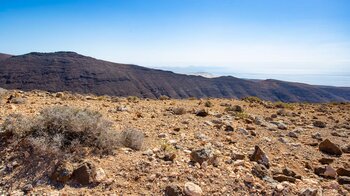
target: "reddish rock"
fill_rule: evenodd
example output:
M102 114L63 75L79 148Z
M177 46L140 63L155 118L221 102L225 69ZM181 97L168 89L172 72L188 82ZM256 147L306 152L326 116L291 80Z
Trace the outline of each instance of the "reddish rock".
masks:
M269 168L270 167L269 160L267 156L263 150L258 146L255 146L255 150L253 154L250 156L250 160L253 161L254 161L265 166L267 168Z
M319 146L319 150L323 152L331 155L335 155L339 156L342 155L342 152L338 145L337 145L329 140L330 139L326 139L320 143Z

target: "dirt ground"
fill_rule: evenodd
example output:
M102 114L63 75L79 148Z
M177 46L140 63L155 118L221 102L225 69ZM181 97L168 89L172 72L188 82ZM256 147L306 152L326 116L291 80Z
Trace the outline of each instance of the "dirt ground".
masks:
M319 104L297 103L291 104L249 100L220 99L152 100L129 97L123 98L63 93L8 91L2 95L0 110L0 124L4 121L9 114L20 113L26 116L35 116L44 108L59 105L64 105L98 111L107 119L113 122L113 127L117 132L131 127L141 131L146 135L141 151L123 147L118 148L113 154L105 156L91 156L85 157L103 169L105 176L100 182L85 186L74 183L57 184L50 180L48 169L56 160L43 159L27 153L19 158L18 153L6 148L3 140L1 145L0 182L0 195L147 195L171 195L170 190L174 190L173 195L322 195L350 195L350 175L350 155L348 151L350 143L350 103L337 103ZM320 144L327 139L342 151L340 156L320 150ZM192 156L199 150L205 151L204 162L198 161ZM252 158L256 146L262 150L262 157ZM198 190L186 190L185 183L193 182ZM8 99L12 96L21 99L14 102ZM327 171L318 172L316 168L327 168ZM263 163L264 157L268 160L269 166ZM339 168L343 168L346 172L338 172Z

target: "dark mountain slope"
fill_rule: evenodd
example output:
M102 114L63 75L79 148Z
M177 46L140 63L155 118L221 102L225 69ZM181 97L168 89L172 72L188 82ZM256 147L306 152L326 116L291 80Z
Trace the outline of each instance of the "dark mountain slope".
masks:
M261 98L274 101L278 100L292 102L304 101L311 102L346 101L350 101L350 88L344 88L317 86L273 80L254 81L241 79L229 76L209 79L199 76L190 76L166 71L151 69L134 65L120 64L99 60L89 57L83 56L73 52L57 52L55 53L31 53L24 55L14 56L0 60L0 86L9 89L18 89L27 90L38 89L50 91L69 91L83 93L92 93L100 95L105 95L126 96L133 95L143 97L155 98L164 95L175 98L198 97L223 97L240 98L248 96L257 96Z
M4 60L11 57L11 55L0 53L0 61L3 60Z

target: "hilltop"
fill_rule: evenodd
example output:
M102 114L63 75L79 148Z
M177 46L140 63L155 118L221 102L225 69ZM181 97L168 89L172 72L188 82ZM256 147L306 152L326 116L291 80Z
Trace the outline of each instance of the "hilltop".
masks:
M168 71L147 68L135 65L114 63L96 59L71 52L39 53L35 52L29 54L14 56L6 55L1 57L0 64L0 87L10 89L33 90L37 89L52 92L68 91L79 93L91 93L99 95L124 96L137 96L143 98L157 98L163 95L173 98L186 98L193 97L202 98L206 97L221 98L241 98L249 96L256 96L264 100L290 102L344 102L350 100L350 87L338 87L318 86L274 80L248 80L227 76L211 78L207 78L200 76L178 74Z

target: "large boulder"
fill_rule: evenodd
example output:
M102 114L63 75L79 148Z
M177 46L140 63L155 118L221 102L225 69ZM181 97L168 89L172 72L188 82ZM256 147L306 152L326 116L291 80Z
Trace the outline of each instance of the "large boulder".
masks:
M342 152L339 146L336 144L332 142L328 139L326 139L320 143L319 146L319 150L330 155L334 155L338 156L342 155Z

